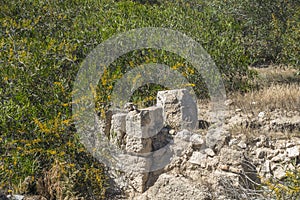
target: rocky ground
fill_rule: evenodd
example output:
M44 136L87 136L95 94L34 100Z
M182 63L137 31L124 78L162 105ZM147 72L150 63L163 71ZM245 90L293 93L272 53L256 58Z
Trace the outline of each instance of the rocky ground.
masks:
M142 199L220 199L273 199L267 193L267 188L264 188L262 183L270 178L275 178L279 180L284 179L286 170L292 170L300 166L299 158L300 142L300 116L298 111L292 111L287 113L276 110L272 112L266 113L260 112L258 116L251 115L242 113L240 110L231 110L228 115L225 124L225 133L223 138L218 140L223 142L218 150L208 148L203 145L200 149L192 145L186 147L184 154L175 160L166 167L155 183L142 194L136 193L131 193L132 197L127 198ZM203 138L205 140L205 130L202 130Z
M115 197L118 199L134 199L138 200L167 199L225 200L238 199L276 199L275 195L266 184L269 180L284 181L286 177L286 171L300 169L300 93L298 83L284 86L272 86L266 81L262 89L246 96L231 94L224 104L229 108L222 125L222 132L214 136L215 145L208 144L208 138L207 134L209 127L214 126L209 102L198 102L199 131L168 130L174 141L186 141L186 135L190 138L198 138L198 143L185 143L184 150L163 169L156 173L151 173L146 177L156 176L150 181L145 181L145 186L142 192L130 189L122 196ZM280 88L279 92L276 88Z

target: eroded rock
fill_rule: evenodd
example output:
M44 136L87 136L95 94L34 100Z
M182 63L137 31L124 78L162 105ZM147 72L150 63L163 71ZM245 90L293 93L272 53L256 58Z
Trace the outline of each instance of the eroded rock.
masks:
M126 131L127 135L130 135L136 137L144 138L148 138L153 136L157 134L163 127L163 119L162 108L160 107L151 107L143 109L142 109L138 111L132 111L127 114L126 119Z
M287 150L287 156L290 158L294 158L299 156L299 147L298 146L294 146L294 147L287 148L286 152Z
M157 95L157 106L158 106L162 107L163 111L163 116L165 125L168 125L176 129L196 129L198 124L197 106L192 97L186 89L178 89L180 90L175 90L159 91Z
M190 180L181 176L174 177L176 176L166 174L162 174L158 179L155 184L155 185L151 187L142 195L135 198L133 199L138 200L147 200L151 199L172 200L176 199L177 200L185 200L189 199L202 200L210 200L211 196L209 191L207 187L198 182Z

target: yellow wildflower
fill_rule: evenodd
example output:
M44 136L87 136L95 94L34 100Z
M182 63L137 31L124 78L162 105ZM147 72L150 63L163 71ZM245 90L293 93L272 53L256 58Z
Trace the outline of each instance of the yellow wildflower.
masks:
M48 150L48 153L52 155L55 155L57 153L56 150Z

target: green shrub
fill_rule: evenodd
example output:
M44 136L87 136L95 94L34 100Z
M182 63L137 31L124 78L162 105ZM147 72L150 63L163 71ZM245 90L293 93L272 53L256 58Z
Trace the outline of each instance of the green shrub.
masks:
M241 40L241 44L245 49L250 58L253 65L266 65L273 64L290 65L299 68L299 44L300 6L299 1L295 0L288 1L276 0L247 0L243 1L237 0L226 1L214 0L206 4L213 7L220 12L223 12L223 14L232 16L242 28L243 40Z

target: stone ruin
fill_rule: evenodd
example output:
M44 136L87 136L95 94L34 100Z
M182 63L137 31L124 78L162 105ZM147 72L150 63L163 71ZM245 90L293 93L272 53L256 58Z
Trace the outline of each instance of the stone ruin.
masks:
M157 95L157 102L156 106L141 109L137 109L135 105L128 103L125 105L124 109L117 112L114 111L107 115L106 120L105 134L109 138L110 142L129 153L138 154L145 154L156 151L165 146L173 140L173 135L180 130L195 130L198 125L198 114L196 102L194 102L192 97L186 89L178 89L176 90L159 91ZM145 172L141 173L132 171L125 173L123 178L128 180L118 181L120 187L120 182L126 182L121 186L123 190L131 189L140 193L144 192L146 188L150 186L159 174L158 170L152 171L151 168L151 158L142 166ZM158 153L153 155L158 157L161 156L159 151ZM182 134L182 137L188 137L188 135ZM191 139L197 140L197 136Z
M262 135L250 141L245 135L231 136L228 132L228 126L220 133L210 135L206 131L203 135L199 129L203 120L198 120L198 111L196 103L186 89L159 91L157 95L157 102L156 106L141 109L137 109L134 104L127 104L126 109L115 112L111 112L107 115L105 125L105 134L114 145L131 155L151 155L152 160L142 156L140 160L128 160L128 166L129 170L123 171L111 169L112 183L116 187L111 189L115 200L116 194L121 191L126 193L127 198L121 195L118 199L203 199L217 199L221 200L236 199L257 199L261 193L254 193L250 197L247 191L253 192L255 188L261 184L261 178L269 178L273 176L279 179L284 178L285 170L294 168L288 162L294 159L300 160L300 141L291 139L278 142L278 140L273 141ZM212 185L208 187L202 183L203 180ZM134 170L141 167L142 171ZM170 151L169 146L173 146Z

